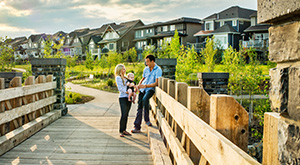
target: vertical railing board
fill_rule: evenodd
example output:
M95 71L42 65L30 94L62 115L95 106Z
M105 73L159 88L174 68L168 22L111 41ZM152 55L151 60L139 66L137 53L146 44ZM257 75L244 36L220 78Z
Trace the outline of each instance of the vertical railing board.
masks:
M211 98L210 113L210 125L219 132L235 144L242 149L242 150L247 151L248 141L248 126L249 118L248 113L233 97L226 95L211 95L210 98Z
M5 134L6 130L6 124L2 124L1 126L0 124L0 134L1 136ZM5 89L5 79L4 78L0 78L0 90L3 89ZM4 106L5 103L4 102L0 102L0 113L5 111L5 104Z
M268 112L264 114L264 119L263 146L263 164L266 165L278 165L280 164L278 154L278 126L280 118L280 114L275 112Z
M209 124L210 105L210 97L203 88L197 87L188 87L188 89L187 108L204 121Z
M168 80L168 86L167 84L168 88L168 89L167 93L172 97L175 99L175 87L176 81L171 79Z
M186 107L187 107L187 92L188 84L181 82L176 82L175 89L175 100L176 100L182 104Z
M33 76L29 76L25 81L25 86L28 85L34 85L35 83L35 77ZM33 94L31 95L25 96L25 101L26 99L27 104L30 103L34 102L35 100L35 94ZM29 121L31 121L35 119L36 117L36 112L33 112L27 115L29 119Z
M9 88L20 87L22 87L22 78L20 77L15 77L10 81L9 86ZM22 118L21 116L20 118L14 119L14 120L10 122L10 131L11 131L23 125ZM10 105L11 103L12 108L16 108L17 107L22 106L22 99L20 98L15 98L10 100Z

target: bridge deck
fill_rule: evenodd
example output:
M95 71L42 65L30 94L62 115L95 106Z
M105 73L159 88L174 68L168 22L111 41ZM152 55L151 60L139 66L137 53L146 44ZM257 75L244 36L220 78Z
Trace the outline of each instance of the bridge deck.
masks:
M69 114L61 118L39 132L5 154L0 157L0 164L153 164L150 149L147 138L145 125L142 129L144 133L134 135L121 138L118 133L120 112L117 100L117 94L101 93L98 91L92 91L83 87L84 91L80 93L92 95L96 97L96 99L89 103L82 105L77 105L69 106ZM134 105L131 110L127 130L129 131L133 125L134 116L136 112L136 106ZM81 90L83 88L69 84L72 88L72 90Z

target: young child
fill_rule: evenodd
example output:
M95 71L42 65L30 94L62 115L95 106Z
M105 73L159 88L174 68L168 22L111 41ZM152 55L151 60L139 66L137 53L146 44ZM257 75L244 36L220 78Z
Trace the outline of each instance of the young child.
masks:
M131 102L135 103L137 89L136 84L134 81L134 74L132 73L128 73L127 76L127 83L126 81L128 96L128 101L133 101ZM132 96L132 100L131 99Z

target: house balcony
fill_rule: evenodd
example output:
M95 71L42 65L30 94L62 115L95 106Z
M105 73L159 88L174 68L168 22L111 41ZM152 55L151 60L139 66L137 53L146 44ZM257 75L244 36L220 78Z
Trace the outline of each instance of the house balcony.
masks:
M195 51L199 53L203 47L204 49L205 47L206 42L202 42L200 43L187 43L187 47L190 48L194 47Z
M91 49L91 54L93 55L97 55L101 53L101 52L100 48L96 48L98 49Z
M242 46L246 48L250 48L250 47L258 49L268 48L269 46L269 40L267 39L265 40L254 40L244 41L240 41L242 42Z

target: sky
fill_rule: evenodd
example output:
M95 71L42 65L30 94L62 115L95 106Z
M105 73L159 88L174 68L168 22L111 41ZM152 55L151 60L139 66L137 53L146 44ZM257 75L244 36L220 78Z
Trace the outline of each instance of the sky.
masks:
M100 27L105 24L114 22L118 24L123 22L140 19L146 24L157 22L162 22L182 17L189 17L202 19L210 15L221 11L232 6L237 6L250 9L257 10L257 0L134 0L51 0L0 0L0 37L8 36L8 37L12 38L24 36L28 37L32 34L41 34L39 33L53 34L59 31L63 31L68 33L76 29L87 28L91 29Z

